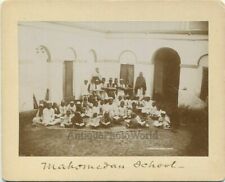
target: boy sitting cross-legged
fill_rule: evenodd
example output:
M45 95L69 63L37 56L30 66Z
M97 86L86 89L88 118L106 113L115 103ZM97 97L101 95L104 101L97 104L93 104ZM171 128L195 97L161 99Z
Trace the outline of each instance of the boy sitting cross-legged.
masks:
M100 118L97 113L93 113L93 117L91 118L90 119L89 126L92 128L98 128L100 125L101 116Z
M70 111L68 110L67 110L65 115L61 118L61 121L60 126L63 127L70 127L72 124L71 120L72 116Z
M122 101L121 100L120 105L118 109L119 117L123 119L126 119L127 117L128 112L126 106L125 108L125 103L126 102Z
M82 117L80 112L76 111L78 112L75 112L75 113L71 120L73 127L77 128L81 128L85 127L85 124Z
M169 129L170 127L170 120L168 116L167 116L165 111L161 111L161 112L160 116L158 120L154 121L153 125L156 127L163 127L163 129Z
M126 127L131 128L148 127L150 126L145 122L147 121L142 121L140 117L135 113L132 112L131 115L131 119L126 120L127 124L126 123Z
M111 125L112 120L109 115L109 112L105 112L103 116L100 120L100 126L105 127L110 127Z

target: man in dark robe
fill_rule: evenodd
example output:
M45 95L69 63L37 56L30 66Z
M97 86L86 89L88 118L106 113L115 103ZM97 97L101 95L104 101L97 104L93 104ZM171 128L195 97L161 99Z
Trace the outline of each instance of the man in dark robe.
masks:
M143 73L141 72L140 71L139 75L136 80L135 85L135 94L139 93L138 92L139 89L139 92L143 92L141 94L145 95L146 89L146 82L144 76L143 78Z

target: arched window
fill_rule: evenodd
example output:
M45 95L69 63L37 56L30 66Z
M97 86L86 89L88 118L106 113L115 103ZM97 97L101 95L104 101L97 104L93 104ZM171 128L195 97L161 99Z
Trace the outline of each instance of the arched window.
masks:
M97 55L95 50L93 49L92 49L88 52L88 56L87 59L88 63L93 64L97 62Z
M76 50L72 47L68 47L66 50L66 56L65 60L69 61L73 61L77 60L77 55Z
M135 53L133 51L129 50L126 50L122 52L121 53L119 56L119 62L122 64L135 64L137 61L137 57Z
M42 45L40 45L40 46L36 48L36 53L40 60L42 61L51 62L51 55L49 50L46 46Z
M198 66L201 67L208 67L208 54L205 54L201 56L198 61Z

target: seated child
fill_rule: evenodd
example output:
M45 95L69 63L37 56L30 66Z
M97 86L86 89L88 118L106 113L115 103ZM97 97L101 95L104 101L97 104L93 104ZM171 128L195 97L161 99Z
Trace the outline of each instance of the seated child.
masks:
M109 115L109 112L105 112L103 116L100 120L100 126L105 127L110 127L111 126L111 122L112 120Z
M104 99L104 102L102 108L103 112L103 116L105 112L109 112L109 108L108 105L109 107L108 100L109 99Z
M80 112L76 111L74 116L71 118L72 126L76 128L81 128L85 127L85 122L84 124L83 119Z
M155 102L153 102L152 105L151 112L150 110L150 115L153 120L157 120L158 119L160 115L160 110L158 105L157 107Z
M113 120L114 123L117 124L121 123L123 119L119 116L119 110L118 106L114 104L112 108L112 110L110 110L110 115Z
M99 107L100 115L103 115L103 110L104 104L104 100L101 100L99 103Z
M76 111L78 112L82 112L82 106L80 101L77 101L76 104Z
M60 117L60 111L58 106L57 103L54 102L52 106L53 110L54 108L55 117L58 118Z
M115 113L115 107L113 103L113 98L111 97L109 97L108 105L108 109L107 107L110 117L113 118L115 114L114 111Z
M146 114L150 114L152 110L153 105L152 107L152 102L150 98L151 97L145 97L143 102L142 105L143 103L142 113Z
M66 114L67 108L64 101L61 101L61 103L59 107L60 117L62 117Z
M117 96L119 97L114 100L114 104L119 107L120 105L121 100L122 102L122 96Z
M147 121L142 121L140 117L136 114L132 112L131 115L131 119L125 121L127 122L126 126L129 128L133 128L144 127L149 127L149 125L145 122Z
M167 116L165 111L161 111L161 114L158 120L154 121L153 125L156 127L163 127L165 129L169 129L170 127L170 120L168 116Z
M132 102L132 112L133 112L137 114L139 114L139 110L138 110L136 102Z
M101 116L100 118L97 114L98 113L94 113L92 118L90 120L89 126L93 128L98 128L100 125Z
M83 100L82 105L81 103L82 113L82 117L88 118L92 116L91 109L92 105L91 107L88 101L88 99L86 96Z
M98 116L100 113L100 107L98 106L98 102L96 100L93 104L92 113L94 114L95 112Z
M68 110L72 113L70 114L74 114L76 111L76 106L74 102L75 101L70 101L69 105L67 106L67 110Z
M32 121L33 123L33 125L40 124L42 124L43 119L43 115L44 105L43 104L39 104L39 107L35 117L34 117Z
M60 120L62 119L58 118L56 120L54 110L52 107L52 104L49 100L47 103L47 108L44 108L43 113L43 123L45 126L58 124L59 123L62 121Z
M128 109L132 109L132 100L130 96L128 96L127 103L127 107Z
M126 102L122 101L120 103L119 109L118 107L119 117L121 117L123 119L127 118L127 113L128 115L127 111L128 113L126 106L125 108L125 103Z
M65 115L63 117L62 115L60 126L63 127L68 127L72 125L71 118L72 116L70 111L68 110L67 110Z

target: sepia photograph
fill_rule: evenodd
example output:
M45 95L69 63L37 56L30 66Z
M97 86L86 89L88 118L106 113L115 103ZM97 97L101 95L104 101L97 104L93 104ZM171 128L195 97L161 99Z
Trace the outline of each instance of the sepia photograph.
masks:
M19 21L18 26L18 31L19 101L19 156L99 156L208 156L208 134L208 76L209 72L208 65L208 21L95 21Z

